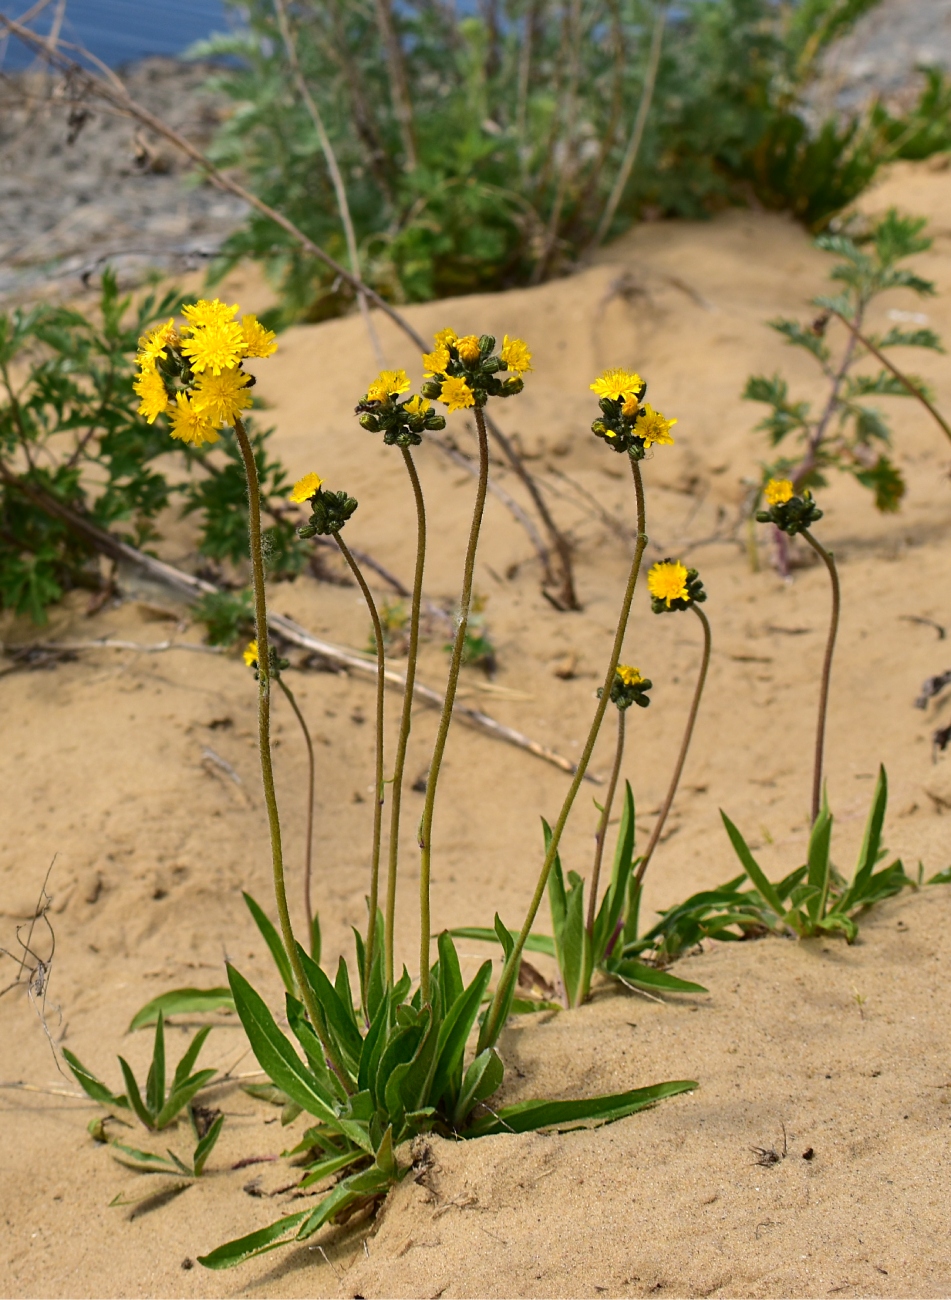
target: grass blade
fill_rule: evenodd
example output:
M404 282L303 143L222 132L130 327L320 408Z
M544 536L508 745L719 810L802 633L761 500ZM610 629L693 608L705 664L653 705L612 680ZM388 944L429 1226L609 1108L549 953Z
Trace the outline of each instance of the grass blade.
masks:
M130 1067L123 1057L118 1057L127 1090L127 1095L133 1109L140 1120L151 1131L154 1127L154 1119L143 1103L136 1080Z
M452 937L491 942L498 942L498 934L494 928L484 927L458 927L448 931ZM554 939L549 936L530 934L526 942L524 950L537 952L552 957L556 956ZM518 931L509 931L513 944L518 936Z
M171 1091L176 1091L188 1078L196 1062L201 1049L211 1030L212 1026L205 1026L197 1033L178 1064L173 1079Z
M207 1161L220 1135L225 1118L223 1114L219 1114L203 1138L199 1141L194 1150L193 1161L194 1173L196 1177L200 1177Z
M157 1116L162 1110L165 1103L166 1069L164 1029L164 1015L160 1010L156 1026L152 1062L147 1076L146 1091L146 1105L152 1116Z

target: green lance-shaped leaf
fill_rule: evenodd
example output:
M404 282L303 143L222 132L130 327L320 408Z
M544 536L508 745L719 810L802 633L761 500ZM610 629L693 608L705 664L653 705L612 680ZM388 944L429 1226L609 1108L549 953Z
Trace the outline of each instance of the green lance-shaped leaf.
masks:
M457 927L447 932L454 937L478 941L499 942L497 929L489 927ZM556 951L554 939L550 936L530 934L525 942L525 951L533 951L551 957L556 957ZM518 931L510 930L509 935L513 945L518 936Z
M778 918L782 919L784 915L784 907L775 890L754 858L739 830L721 809L721 817L734 848L752 883Z
M107 1107L114 1107L126 1109L130 1108L130 1103L127 1096L113 1093L95 1076L88 1070L68 1048L62 1048L62 1054L75 1078L86 1093L94 1100Z
M300 1059L290 1042L279 1029L266 1005L253 988L235 968L229 965L228 974L238 1013L256 1058L273 1083L283 1090L290 1099L362 1148L372 1153L372 1145L362 1127L338 1116L333 1106L333 1098Z
M219 1010L234 1011L234 1001L229 988L200 989L184 988L165 993L145 1004L133 1018L128 1028L128 1033L157 1023L160 1011L167 1021L171 1016L213 1012Z
M695 1081L671 1081L625 1092L565 1101L532 1100L501 1108L496 1114L476 1123L464 1136L472 1137L509 1132L516 1133L534 1131L541 1128L554 1128L560 1131L592 1122L600 1124L610 1123L653 1105L659 1100L695 1089L699 1086Z
M284 1244L293 1239L291 1234L309 1215L310 1211L303 1211L285 1217L264 1228L218 1247L205 1256L198 1256L198 1262L208 1269L219 1270L230 1268Z
M654 992L705 993L709 991L700 984L685 980L634 959L628 958L609 962L607 968L611 974L615 975L626 983L645 990Z
M830 861L831 839L833 820L824 794L821 809L810 834L807 858L807 885L814 892L807 901L807 911L814 924L825 915L829 889L831 865Z
M568 1006L575 1007L584 1002L588 995L592 968L591 942L585 921L584 896L584 882L576 872L570 872L566 912L559 937L558 927L554 927Z
M171 1091L175 1091L185 1084L189 1077L203 1045L211 1031L212 1026L205 1026L197 1032L194 1038L179 1062L174 1075Z
M287 991L295 995L297 992L289 957L278 931L259 905L248 893L243 891L242 896L259 930L267 945Z
M619 829L611 880L595 920L593 939L593 958L596 965L604 960L605 951L617 928L627 898L628 886L633 867L636 823L634 801L630 783L625 781L624 801Z
M851 886L838 905L837 910L847 912L860 903L865 893L880 853L882 832L887 805L888 792L887 775L881 764L856 868Z
M164 1029L164 1016L160 1011L156 1025L152 1061L148 1074L146 1085L146 1105L151 1115L156 1116L161 1112L165 1102L166 1071Z
M325 1158L309 1168L299 1185L301 1190L318 1184L356 1163L367 1158L365 1153L359 1150L346 1152Z
M177 1088L173 1089L155 1120L155 1127L160 1130L166 1127L180 1111L184 1109L198 1092L213 1080L217 1072L213 1068L199 1071L182 1081Z
M220 1114L216 1118L206 1134L200 1139L195 1148L193 1156L193 1165L195 1177L200 1177L219 1137L224 1123L224 1115Z
M155 1117L148 1109L141 1096L137 1082L129 1064L120 1056L119 1061L126 1086L127 1094L133 1110L144 1125L151 1130L155 1128Z
M305 977L310 985L324 1018L324 1024L321 1029L326 1030L331 1040L331 1045L337 1049L337 1055L349 1074L352 1082L356 1080L363 1044L353 1010L352 1001L346 1003L324 972L298 943L298 952ZM346 978L341 986L345 991L346 999L350 996L349 978Z
M479 1010L491 976L492 962L485 961L470 984L456 997L439 1028L436 1055L436 1061L428 1097L430 1103L437 1104L448 1089L455 1097L461 1085L461 1073L466 1043Z
M466 1071L452 1117L454 1125L460 1128L476 1105L488 1099L501 1085L504 1075L504 1066L495 1048L488 1048L477 1055Z

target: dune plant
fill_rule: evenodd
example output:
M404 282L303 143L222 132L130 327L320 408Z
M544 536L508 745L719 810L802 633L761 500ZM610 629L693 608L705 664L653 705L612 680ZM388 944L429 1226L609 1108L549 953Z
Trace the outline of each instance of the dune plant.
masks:
M490 399L519 393L531 358L523 341L506 337L498 352L492 335L458 337L453 330L442 331L424 360L428 372L420 394L400 400L410 387L404 372L383 371L356 408L362 426L401 448L417 505L418 541L406 691L396 763L405 760L416 656L425 536L425 507L410 449L421 444L423 430L444 425L429 403L438 399L450 410L473 410L479 435L480 471L463 571L456 633L420 827L420 977L414 993L408 972L394 978L398 819L392 820L386 910L370 909L366 937L355 929L358 996L354 996L347 960L341 956L334 982L295 938L288 909L280 821L270 751L270 691L283 666L269 645L257 466L242 418L250 384L243 360L273 352L273 338L254 318L234 319L238 308L204 300L183 309L186 323L179 332L171 321L143 339L138 386L146 418L168 418L173 436L197 443L216 440L219 428L231 425L246 469L256 639L247 652L258 679L259 745L269 828L278 929L247 899L284 980L287 1019L296 1047L253 987L231 964L228 969L231 996L259 1064L287 1100L317 1119L305 1139L310 1157L306 1185L339 1180L314 1206L202 1256L207 1268L224 1268L291 1240L305 1240L333 1217L375 1204L404 1173L395 1153L399 1144L427 1130L464 1136L614 1120L695 1085L680 1080L578 1101L530 1101L497 1108L487 1104L503 1081L504 1065L495 1047L512 1003L504 972L469 1064L465 1052L489 985L491 961L465 986L451 935L438 936L438 960L430 964L430 862L436 791L465 644L488 472L484 407ZM624 376L626 388L603 402L602 437L622 439L631 448L641 535L621 614L625 623L644 544L643 492L637 462L652 443L669 441L669 422L634 400L645 385L635 376ZM357 506L345 493L330 493L313 473L300 482L293 494L312 506L304 537L328 532L346 552L338 534ZM583 760L586 766L608 700L603 698ZM613 683L623 627L617 639L606 684ZM398 803L402 769L394 772L392 801ZM618 388L618 375L601 380L599 391ZM378 623L374 628L380 656L385 645Z
M886 416L865 398L927 396L928 390L919 378L910 382L886 356L896 346L943 352L939 337L931 328L895 325L883 333L869 331L865 323L873 302L882 294L902 288L922 298L935 294L935 285L900 263L931 246L931 239L922 235L925 219L900 216L893 208L864 235L846 231L819 236L815 246L840 258L829 273L841 291L812 299L819 313L808 326L783 317L769 323L794 346L811 353L828 384L826 397L815 411L810 402L791 398L787 381L779 374L750 376L743 395L746 399L766 404L771 410L757 427L766 432L774 449L793 441L798 445L769 463L764 477L791 480L797 493L826 485L830 469L847 472L873 493L876 507L883 512L898 511L907 486L890 456L891 434ZM834 320L844 327L844 337L837 349L829 342L829 326ZM858 373L857 367L870 358L882 366L876 374Z

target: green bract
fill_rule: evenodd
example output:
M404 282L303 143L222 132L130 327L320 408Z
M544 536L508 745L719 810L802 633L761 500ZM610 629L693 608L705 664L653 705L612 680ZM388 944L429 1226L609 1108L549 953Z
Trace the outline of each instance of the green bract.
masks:
M805 489L801 496L794 495L788 501L775 503L765 510L758 511L756 517L759 522L772 524L786 534L793 536L807 529L815 522L823 517L823 512L816 504L809 489Z
M310 500L311 514L308 523L297 530L300 538L307 539L317 536L331 536L341 530L357 509L359 502L344 491L332 492L320 488Z

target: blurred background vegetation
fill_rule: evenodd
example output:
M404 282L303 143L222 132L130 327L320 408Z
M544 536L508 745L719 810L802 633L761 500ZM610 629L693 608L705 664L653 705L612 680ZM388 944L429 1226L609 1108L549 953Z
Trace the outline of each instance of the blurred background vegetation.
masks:
M662 216L700 217L732 203L789 211L812 231L821 231L868 185L883 162L951 149L951 84L939 70L929 71L918 100L898 114L877 100L858 112L821 117L809 103L823 55L879 0L692 0L680 5L644 0L398 0L229 0L244 27L191 48L194 55L229 58L214 79L234 105L212 148L218 164L241 169L256 192L305 231L392 301L402 302L531 284L564 272L637 221ZM220 274L246 255L262 261L281 289L282 304L269 323L322 319L349 309L353 297L262 216L255 215L225 243L214 271ZM348 209L354 234L348 249L342 208Z

